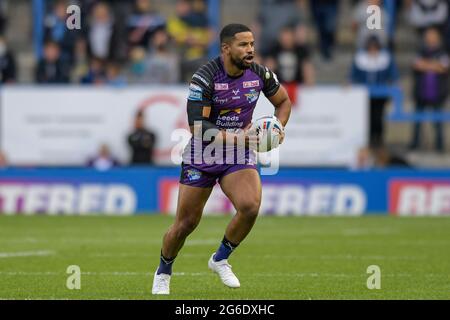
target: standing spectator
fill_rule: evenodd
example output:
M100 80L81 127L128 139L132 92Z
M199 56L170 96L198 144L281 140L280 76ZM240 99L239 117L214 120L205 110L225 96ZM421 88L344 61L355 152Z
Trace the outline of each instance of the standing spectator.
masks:
M128 72L128 77L131 83L173 84L178 83L180 79L179 56L173 51L167 32L163 29L159 29L154 33L149 46L149 55L142 47L134 47L130 53L130 66Z
M351 76L352 83L370 86L382 86L389 85L398 79L398 71L393 57L389 51L382 49L378 36L371 36L367 41L365 49L357 51L352 63ZM387 98L370 97L370 142L371 146L383 146L384 122L384 111Z
M39 83L69 83L69 77L68 66L61 60L60 53L60 49L57 43L50 41L45 44L44 49L44 54L43 58L39 62L36 71L36 81Z
M110 149L107 144L102 144L99 149L98 154L93 157L89 159L87 165L96 169L100 171L105 171L110 169L114 167L120 166L120 164L118 160L112 155Z
M146 50L141 47L135 47L130 50L129 57L129 65L127 73L127 76L130 83L146 83L148 80L148 75L146 61Z
M448 80L450 63L448 55L445 50L441 40L441 36L437 28L428 28L424 34L424 46L419 52L413 64L414 78L414 95L417 111L423 111L426 107L430 107L435 110L439 110L443 108L448 93L449 85ZM444 151L444 140L442 123L436 122L434 125L436 130L435 139L435 147L440 152ZM421 123L417 122L414 127L413 135L413 139L410 146L411 150L419 147L420 143L420 135Z
M75 44L74 54L73 65L71 72L71 81L75 83L79 83L84 76L89 72L89 59L87 51L87 47L86 40L80 37L77 40Z
M131 148L132 152L131 164L149 165L154 163L153 158L154 148L156 141L156 136L153 132L146 129L144 125L144 115L142 111L139 111L135 118L134 126L134 130L128 137L128 143Z
M447 23L449 7L449 4L447 0L406 0L409 11L409 16L411 24L415 27L417 31L421 34L429 27L436 27L442 32L444 31Z
M268 57L265 62L266 66L272 69L277 75L279 80L284 86L288 92L292 102L295 103L296 99L296 94L298 85L310 85L314 84L314 68L310 60L308 47L304 44L298 44L296 41L296 36L294 26L286 26L281 30L277 44L273 48L270 52Z
M155 33L151 42L151 50L146 63L148 78L148 83L167 84L173 84L179 82L180 77L178 56L171 50L168 34L165 30L160 30Z
M7 43L4 37L0 36L0 83L4 84L5 83L10 83L15 82L16 78L16 65L15 61L14 56L10 51Z
M264 56L268 55L273 43L276 43L279 34L282 28L287 25L295 25L302 22L301 17L302 10L300 1L296 0L261 0L260 2L259 11L257 19L257 24L255 27L256 34L258 35L256 40L257 52Z
M335 46L335 36L337 28L338 4L338 0L314 0L310 1L310 5L314 19L318 29L320 45L320 50L321 54L325 61L331 60L334 46Z
M75 42L76 41L77 33L75 30L69 30L66 25L66 21L68 16L66 10L69 5L67 1L63 0L59 0L54 3L53 9L51 13L47 15L44 21L44 41L52 41L58 44L60 48L61 54L61 59L68 62L70 64L72 62Z
M121 57L117 57L118 53L117 47L119 41L118 34L115 28L115 23L107 3L100 2L93 7L92 16L89 21L87 29L87 39L89 51L91 56L105 60L117 60Z
M146 49L153 33L157 30L165 27L165 18L156 11L152 9L150 0L136 0L135 5L134 12L130 16L128 20L128 40L130 47L140 46Z
M212 39L212 33L206 13L206 7L203 0L197 0L193 2L193 6L188 0L178 0L176 4L176 15L168 19L167 30L177 46L181 59L181 72L183 81L188 82L193 74L206 60L208 47Z
M388 31L389 31L390 19L388 14L383 6L382 0L361 0L356 6L354 10L352 26L353 30L356 34L356 48L360 49L364 48L369 38L374 36L378 37L378 40L383 48L387 48L390 44ZM375 5L381 8L381 29L369 29L367 26L367 20L369 16L367 12L367 8L372 5Z
M106 73L104 64L105 64L103 60L94 57L90 61L88 72L81 78L81 83L84 84L102 84L106 82Z
M125 86L127 83L126 77L122 75L121 70L121 66L116 62L110 62L107 64L106 71L106 84L119 87L121 86Z
M5 34L7 27L8 18L7 15L7 9L8 3L5 1L0 1L0 34Z

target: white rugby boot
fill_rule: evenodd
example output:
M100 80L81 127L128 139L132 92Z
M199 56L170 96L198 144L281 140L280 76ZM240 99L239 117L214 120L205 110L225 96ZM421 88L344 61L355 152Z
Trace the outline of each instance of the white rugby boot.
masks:
M159 295L166 295L170 294L170 281L171 275L165 274L162 273L158 275L156 270L155 272L153 282L152 290L152 294Z
M240 287L240 283L238 279L231 270L232 266L228 263L227 259L225 259L218 261L214 261L213 257L216 253L213 253L208 262L208 265L209 269L210 269L218 274L222 282L227 286L231 288L238 288Z

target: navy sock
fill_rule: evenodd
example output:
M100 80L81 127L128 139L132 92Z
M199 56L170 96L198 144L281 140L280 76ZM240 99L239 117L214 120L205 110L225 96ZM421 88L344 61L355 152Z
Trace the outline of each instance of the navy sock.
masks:
M157 272L158 275L162 273L165 274L171 275L172 273L172 266L175 259L175 257L170 259L163 256L162 252L161 251L160 260L160 264L158 269Z
M219 261L224 259L228 259L228 258L230 255L238 245L231 243L224 235L224 237L221 244L216 252L216 253L213 258L214 261Z

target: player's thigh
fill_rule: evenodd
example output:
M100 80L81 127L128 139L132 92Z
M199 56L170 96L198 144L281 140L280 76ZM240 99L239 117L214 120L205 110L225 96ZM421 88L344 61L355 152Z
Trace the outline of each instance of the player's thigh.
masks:
M179 189L176 216L176 222L183 222L196 225L200 219L205 205L211 193L212 188L206 188L196 187L180 184Z
M220 185L223 191L233 204L238 211L250 212L257 213L261 202L261 196L262 190L260 177L257 170L248 168L236 171L224 176L220 181Z

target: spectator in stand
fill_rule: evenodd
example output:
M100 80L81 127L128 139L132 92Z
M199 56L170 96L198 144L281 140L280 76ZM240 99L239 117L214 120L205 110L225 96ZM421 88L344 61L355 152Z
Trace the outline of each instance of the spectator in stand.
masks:
M118 160L112 155L110 149L107 144L102 144L99 149L98 154L93 157L89 159L87 165L96 169L100 171L105 171L110 169L114 167L120 166L120 164Z
M450 54L450 0L448 0L448 5L447 22L446 27L444 32L444 36L446 40L446 45L447 53Z
M302 22L302 14L304 3L304 1L294 0L260 0L259 11L255 27L253 28L255 33L256 41L255 45L257 46L256 51L260 53L263 56L267 56L272 48L272 44L277 42L278 36L282 28L287 25L295 25Z
M389 16L384 7L383 6L383 0L361 0L356 6L354 10L353 17L352 28L356 34L356 50L364 48L369 38L375 36L379 39L378 40L383 48L389 48L390 43L389 38ZM367 26L367 20L369 16L367 12L367 8L371 5L375 5L381 7L381 29L369 29Z
M14 56L9 49L6 40L3 36L0 36L0 83L2 84L15 82L16 78L16 65Z
M448 94L449 84L449 79L450 59L444 48L439 30L433 27L427 29L424 33L424 44L422 48L419 52L413 64L414 78L414 95L417 111L424 111L425 107L430 107L435 110L441 110L444 106ZM435 147L437 151L444 152L444 140L442 123L437 121L434 125L436 130L435 137ZM413 137L410 148L415 149L419 147L421 138L420 133L421 123L417 122L414 127Z
M325 61L331 60L332 58L333 49L335 45L335 41L337 26L338 9L339 1L337 0L313 0L309 2L312 11L312 15L317 26L318 34L319 34L320 50L322 56Z
M69 30L66 25L66 22L68 15L66 11L69 4L66 0L59 0L54 3L52 12L45 17L44 24L44 41L52 41L58 44L60 48L61 54L61 60L71 65L73 59L74 47L76 40L78 34L76 30Z
M127 72L127 77L130 83L140 83L145 84L149 80L148 78L149 74L146 62L146 50L143 48L138 46L134 47L130 50L129 57L129 66Z
M151 48L147 63L147 67L152 76L149 79L148 83L170 84L174 84L180 82L180 74L179 59L176 53L173 49L171 45L168 33L162 29L155 32L151 42Z
M447 0L406 0L406 5L409 12L409 17L411 23L421 35L427 28L432 27L438 28L440 32L444 32L448 22L449 4Z
M92 8L92 15L89 19L86 35L90 56L106 60L115 60L113 61L119 60L117 47L120 40L116 29L114 19L111 13L110 8L106 2L99 2Z
M295 26L286 26L281 29L277 43L270 51L269 55L265 61L265 65L271 69L276 73L279 80L286 89L292 102L295 103L296 99L296 93L298 89L298 85L313 85L315 81L314 76L315 73L313 65L310 60L309 49L305 43L298 43L296 40L296 31Z
M392 54L387 50L383 49L377 36L373 35L367 40L366 47L362 50L358 50L352 62L351 75L351 83L369 86L387 86L393 84L399 77L397 68ZM387 98L371 97L370 100L370 146L383 146L384 124L384 111Z
M181 74L183 82L189 82L192 75L199 67L207 61L207 49L212 40L213 33L206 15L206 8L204 0L195 0L192 4L187 0L178 0L176 4L176 15L168 18L167 29L170 35L174 40L178 50L181 60Z
M85 38L79 37L75 44L74 54L73 67L71 71L71 82L76 83L80 83L83 77L88 74L89 70L89 59L87 51L87 44Z
M45 44L44 49L44 53L43 57L39 62L37 66L36 73L36 82L41 83L50 83L54 84L61 83L69 83L69 77L68 66L61 60L60 53L60 49L57 43L50 41Z
M106 81L106 77L105 64L103 60L94 57L90 61L89 69L87 73L81 79L81 83L84 84L97 84L95 85L104 84Z
M107 64L106 71L106 84L114 86L119 86L117 87L125 86L127 83L126 77L122 75L121 70L121 66L116 62L110 62Z
M131 62L128 74L128 78L130 82L137 83L171 84L179 83L180 78L179 59L177 54L173 51L168 34L164 29L158 29L154 34L150 42L148 55L142 47L134 47L130 54Z
M8 18L7 15L7 5L8 5L6 1L1 1L0 4L0 33L1 35L5 34L7 27Z
M150 165L154 163L153 156L154 158L154 149L156 142L156 137L155 133L145 128L144 121L144 115L142 111L139 111L136 115L134 122L134 131L128 135L127 141L132 151L131 164L138 165Z
M141 46L139 47L147 48L149 42L153 34L156 30L165 28L166 19L156 11L152 9L150 0L136 0L135 5L134 12L130 16L128 20L128 41L130 47Z
M375 146L373 147L364 147L359 149L356 156L355 161L350 167L351 170L370 170L374 168L378 168L381 169L391 167L411 167L411 164L402 156L390 151L384 146Z

